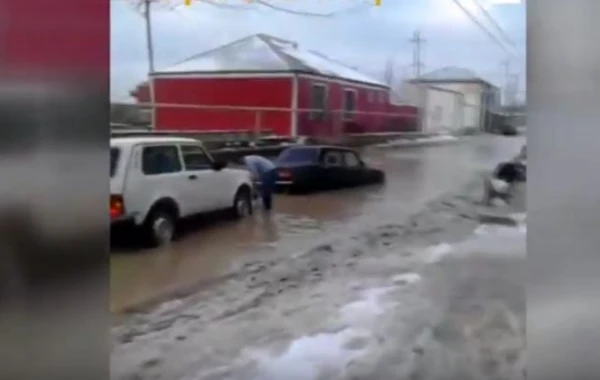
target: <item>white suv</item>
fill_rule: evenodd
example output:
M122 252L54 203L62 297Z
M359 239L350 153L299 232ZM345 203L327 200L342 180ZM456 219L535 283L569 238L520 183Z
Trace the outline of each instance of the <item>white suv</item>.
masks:
M110 202L111 226L115 226L123 222L132 222L142 229L149 243L155 246L165 244L172 241L178 219L197 214L228 209L237 217L243 217L252 213L252 181L248 170L226 168L224 163L216 162L198 140L187 138L152 136L136 137L117 137L111 139L110 184L111 197Z

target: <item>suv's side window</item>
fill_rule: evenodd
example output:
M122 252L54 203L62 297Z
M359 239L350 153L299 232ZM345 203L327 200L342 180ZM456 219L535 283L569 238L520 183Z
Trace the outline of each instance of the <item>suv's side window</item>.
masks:
M342 156L340 151L330 150L328 150L323 154L322 161L325 166L330 167L337 167L342 166Z
M166 145L164 146L147 146L143 148L142 157L142 172L146 175L155 175L173 173L181 171L182 167L177 146Z
M212 168L212 161L202 147L197 145L182 145L181 148L182 153L185 167L185 170L203 170Z
M344 153L344 160L346 167L353 168L358 168L362 166L360 160L357 155L356 153L348 151L347 151L345 152Z

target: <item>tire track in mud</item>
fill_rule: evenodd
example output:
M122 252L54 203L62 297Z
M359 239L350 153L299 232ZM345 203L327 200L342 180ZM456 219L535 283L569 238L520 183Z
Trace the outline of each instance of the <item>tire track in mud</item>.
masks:
M158 378L176 378L176 373L184 374L186 360L174 360L169 351L187 341L196 341L213 326L233 326L237 320L252 315L253 311L270 307L268 303L289 293L317 286L330 276L352 273L360 270L364 272L369 260L377 261L395 251L395 260L403 260L408 263L420 261L408 247L433 245L443 242L459 241L473 231L478 224L478 202L480 198L480 180L468 182L459 192L444 196L427 204L423 211L415 214L402 223L389 223L346 239L333 240L291 258L278 258L267 261L255 261L247 263L239 270L221 281L194 294L167 302L157 308L133 314L113 329L114 350L112 355L120 357L116 378L127 378L128 374L144 374ZM188 359L190 367L219 367L218 355L207 353L206 358ZM425 358L413 362L418 363L427 362L434 343L430 343L410 349L406 355ZM153 345L164 347L150 358L134 353L138 345ZM220 353L226 356L235 357L241 348L239 343ZM272 339L293 338L288 334L271 331ZM412 374L417 379L432 377L417 377L423 370L416 364ZM248 343L253 345L264 338L248 337ZM444 331L444 322L440 322L442 327L430 327L430 331ZM399 272L393 263L389 268L390 274ZM293 307L286 312L293 316ZM297 308L303 308L299 299ZM147 367L148 361L154 364Z

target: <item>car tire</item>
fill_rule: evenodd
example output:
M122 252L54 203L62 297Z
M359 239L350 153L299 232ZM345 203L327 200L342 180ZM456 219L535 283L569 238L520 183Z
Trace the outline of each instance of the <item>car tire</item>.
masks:
M145 241L152 247L158 247L167 245L174 240L177 220L173 212L160 208L150 212L143 226Z
M237 192L234 199L231 211L232 216L237 219L241 219L248 216L252 214L253 210L252 205L252 196L250 190L246 188L242 187Z

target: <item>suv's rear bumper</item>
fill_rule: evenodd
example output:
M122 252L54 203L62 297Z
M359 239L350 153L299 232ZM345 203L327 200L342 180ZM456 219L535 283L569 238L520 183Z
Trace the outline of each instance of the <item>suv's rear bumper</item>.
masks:
M135 225L135 221L134 217L129 215L119 217L111 219L110 224L111 228L114 228L128 226L133 226Z

